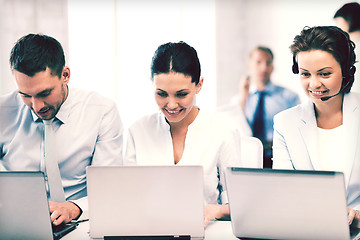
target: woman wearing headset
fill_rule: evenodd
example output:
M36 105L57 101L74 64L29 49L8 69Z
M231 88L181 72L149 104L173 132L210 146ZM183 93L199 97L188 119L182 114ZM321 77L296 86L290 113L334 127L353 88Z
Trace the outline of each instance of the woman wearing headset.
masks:
M274 117L273 165L275 169L318 170L340 171L344 173L347 195L349 224L356 227L360 227L360 103L360 95L355 93L349 93L354 81L355 63L354 43L350 40L348 34L336 27L321 27L305 28L300 34L296 36L290 48L293 55L293 72L300 75L301 84L308 97L308 101L293 108L283 111Z

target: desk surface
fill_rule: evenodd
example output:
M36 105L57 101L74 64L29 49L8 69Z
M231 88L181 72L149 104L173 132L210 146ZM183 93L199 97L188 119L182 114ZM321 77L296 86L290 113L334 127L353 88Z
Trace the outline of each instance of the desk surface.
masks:
M210 224L205 228L205 240L217 240L221 239L226 240L237 240L237 238L233 235L232 231L231 222L229 221L216 221L208 223ZM81 222L77 228L78 229L76 229L65 236L60 240L90 240L89 231L89 222Z
M239 240L233 235L232 230L231 221L215 221L209 223L205 230L205 240ZM90 240L89 231L89 222L81 222L77 228L78 229L76 229L65 236L60 240ZM356 239L356 240L360 239L360 232L358 232L358 234L352 239Z

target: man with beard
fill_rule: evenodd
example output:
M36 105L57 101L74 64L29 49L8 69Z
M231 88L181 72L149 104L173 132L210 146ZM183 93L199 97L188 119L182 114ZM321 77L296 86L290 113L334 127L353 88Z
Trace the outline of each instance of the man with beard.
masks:
M119 165L122 161L123 126L115 103L93 92L86 92L82 90L69 88L70 68L65 65L65 58L62 46L56 39L45 35L37 34L28 34L17 41L11 52L10 59L10 64L17 86L17 90L0 98L0 171L44 171L52 223L56 225L76 219L87 209L86 167L90 165ZM55 166L55 174L49 172L50 166ZM47 143L46 139L50 139L51 133L52 143ZM49 161L55 161L55 164L49 165ZM53 153L46 153L50 148Z

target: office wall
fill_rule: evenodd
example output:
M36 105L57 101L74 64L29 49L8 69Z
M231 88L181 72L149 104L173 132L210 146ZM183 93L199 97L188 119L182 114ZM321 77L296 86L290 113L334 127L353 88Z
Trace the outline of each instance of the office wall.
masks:
M249 50L257 44L266 45L273 49L275 57L273 81L290 88L302 94L297 76L291 73L291 57L288 48L294 36L299 33L304 26L325 25L334 25L332 17L336 10L347 1L339 0L302 0L201 0L197 1L185 0L168 1L162 0L149 1L137 0L132 1L124 0L50 0L0 0L0 95L16 88L9 67L8 60L10 51L15 41L21 36L30 32L41 32L55 37L61 42L66 53L67 61L72 70L71 85L87 88L98 91L114 99L120 107L120 111L125 111L124 115L128 115L131 108L136 109L138 115L151 110L148 103L152 101L151 84L148 80L150 59L157 45L164 42L186 40L198 50L206 82L197 102L203 108L212 108L227 103L237 91L238 81L247 74L246 60ZM133 92L131 97L121 97L126 93L133 91L122 84L127 81L133 81L134 78L143 84L140 92ZM123 58L125 51L133 52L133 58ZM145 110L141 110L143 99L146 99ZM163 28L162 22L170 23L170 27ZM135 104L133 107L128 104L130 99ZM139 69L145 69L141 75Z
M16 41L22 36L31 33L41 33L51 35L61 42L67 56L68 48L68 32L67 1L59 0L0 0L0 81L0 95L7 93L15 89L15 82L9 67L9 58L11 49Z
M150 79L150 69L151 59L157 47L161 44L171 42L185 41L197 50L202 67L202 74L205 78L203 87L195 102L203 109L214 107L216 101L215 90L215 78L216 74L215 59L215 0L174 0L170 1L162 0L149 1L137 0L130 1L126 0L105 0L99 1L69 0L69 19L70 67L72 69L71 86L85 88L89 90L95 90L111 98L117 102L124 125L128 126L139 117L157 111L158 108L155 103L152 83Z

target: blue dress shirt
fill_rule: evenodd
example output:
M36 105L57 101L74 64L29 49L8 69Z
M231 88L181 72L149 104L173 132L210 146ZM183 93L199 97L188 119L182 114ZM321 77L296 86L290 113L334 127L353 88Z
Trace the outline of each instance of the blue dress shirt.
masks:
M83 210L87 210L87 199L86 180L86 167L90 165L122 165L123 126L115 103L93 92L88 92L77 89L69 89L69 94L56 115L53 124L59 168L65 193L66 200L71 200L80 206ZM44 143L44 124L23 102L17 91L15 91L0 98L0 170L33 171L44 171L44 157L43 153Z
M271 82L269 82L263 91L265 93L264 97L265 105L264 107L265 111L265 140L272 143L273 137L273 117L278 113L282 111L295 106L301 103L297 94L290 90L276 85ZM248 122L251 127L254 120L254 114L258 101L260 95L255 86L251 86L248 98L246 102L245 109L245 115Z

